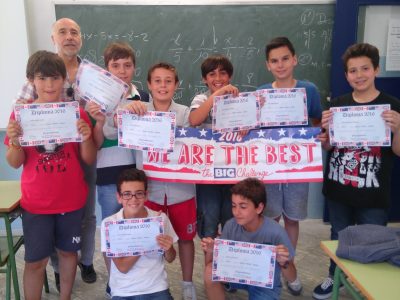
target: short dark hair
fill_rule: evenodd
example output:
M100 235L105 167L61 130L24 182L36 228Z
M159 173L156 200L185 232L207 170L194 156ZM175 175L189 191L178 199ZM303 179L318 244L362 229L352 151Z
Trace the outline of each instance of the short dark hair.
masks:
M256 208L258 207L260 203L264 203L264 210L267 202L267 197L265 189L265 184L257 178L248 178L241 181L234 185L231 189L232 194L239 195L252 201Z
M150 67L150 68L148 71L147 80L150 84L151 82L151 76L152 74L155 70L160 68L168 70L173 72L175 77L175 82L179 82L178 74L176 69L172 64L165 62L159 62Z
M283 47L287 47L293 56L295 55L295 50L293 45L290 40L286 37L276 37L269 41L270 42L266 45L265 50L266 60L268 61L270 51L277 48Z
M207 74L219 68L224 71L228 73L229 77L232 77L233 73L233 66L229 59L226 56L217 54L219 55L213 55L204 60L201 65L202 78L206 78Z
M131 58L134 66L135 66L136 61L135 60L135 56L133 48L127 43L125 42L113 42L109 44L108 44L103 53L104 57L105 67L108 68L108 65L111 60L117 60L123 58Z
M148 182L147 177L144 171L136 169L137 168L129 168L131 169L126 169L121 172L118 177L117 182L117 190L119 194L121 191L121 187L123 182L129 182L136 181L143 182L144 184L145 191L147 191Z
M33 80L36 74L40 74L45 77L60 76L65 79L67 75L66 70L65 64L61 57L60 57L55 53L49 51L41 50L36 52L29 57L26 69L26 76L28 80Z
M351 45L347 48L342 57L343 64L345 73L347 73L348 67L347 69L347 64L349 60L350 59L364 56L369 58L371 61L375 70L379 67L379 52L378 48L370 44L366 43L359 43Z

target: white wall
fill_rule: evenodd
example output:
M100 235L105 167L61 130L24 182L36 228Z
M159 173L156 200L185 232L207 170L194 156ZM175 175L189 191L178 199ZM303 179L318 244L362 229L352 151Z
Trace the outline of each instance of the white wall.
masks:
M16 98L16 93L24 83L26 62L29 55L24 0L3 0L1 4L0 29L1 42L0 51L0 89L1 93L0 114L0 130L6 128L11 110L12 99Z

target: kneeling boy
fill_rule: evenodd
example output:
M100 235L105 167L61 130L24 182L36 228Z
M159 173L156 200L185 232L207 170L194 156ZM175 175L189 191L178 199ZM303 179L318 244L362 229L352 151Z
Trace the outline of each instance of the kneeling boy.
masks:
M281 291L280 273L282 272L283 277L290 282L296 279L296 269L293 262L294 254L294 250L286 232L277 222L269 218L263 216L263 211L266 205L266 196L264 184L256 178L248 178L236 184L232 189L232 211L234 218L230 219L225 225L222 232L221 239L240 241L263 244L276 245L277 255L277 263L275 266L274 289L270 289L243 284L229 283L231 289L243 289L248 291L249 299L255 300L260 299L279 299ZM201 243L206 256L206 266L204 274L205 287L208 299L224 299L224 291L223 282L212 281L212 270L213 250L214 240L211 238L204 238Z
M164 259L168 262L172 262L176 256L176 252L172 244L178 240L178 238L167 216L163 212L161 214L164 220L164 234L157 235L157 241L159 245L164 251L163 257L158 253L153 253L137 256L112 258L109 283L111 289L112 299L130 299L136 296L145 297L142 299L172 299L168 286L167 276L164 265ZM120 175L117 182L117 198L122 207L120 211L102 221L101 230L101 251L106 252L105 222L125 219L154 217L160 215L159 213L145 207L144 204L147 199L147 177L143 171L135 169L126 169Z

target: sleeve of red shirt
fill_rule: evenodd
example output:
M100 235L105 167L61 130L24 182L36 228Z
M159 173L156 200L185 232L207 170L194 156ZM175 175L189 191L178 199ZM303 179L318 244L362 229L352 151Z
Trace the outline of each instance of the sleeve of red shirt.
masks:
M93 125L88 115L85 110L80 107L79 110L80 108L80 118L84 120L88 125L89 123L90 128L93 129Z

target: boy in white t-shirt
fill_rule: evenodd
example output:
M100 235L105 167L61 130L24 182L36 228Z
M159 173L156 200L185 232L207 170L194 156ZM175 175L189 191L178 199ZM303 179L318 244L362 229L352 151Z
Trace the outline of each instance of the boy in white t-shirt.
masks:
M101 227L101 251L106 252L105 222L124 219L153 217L161 215L164 220L164 234L157 235L157 241L160 247L164 250L164 254L154 253L136 256L112 258L109 283L113 300L131 299L132 300L140 297L140 299L173 299L169 291L168 286L167 276L164 265L164 259L168 262L172 262L176 256L176 252L172 244L178 240L178 238L167 216L163 213L157 212L145 207L144 204L147 199L147 177L143 171L135 169L127 169L122 172L119 177L117 183L117 197L118 201L123 207L119 212L103 220Z

